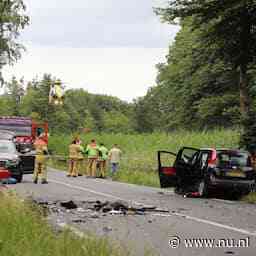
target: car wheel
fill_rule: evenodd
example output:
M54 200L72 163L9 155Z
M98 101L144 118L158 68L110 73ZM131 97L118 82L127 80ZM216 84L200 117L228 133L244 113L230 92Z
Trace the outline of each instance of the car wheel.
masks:
M208 194L208 189L207 184L204 179L200 181L197 186L197 191L200 197L206 197Z
M21 167L20 170L19 175L18 175L14 177L17 181L19 183L21 183L23 179L23 172Z
M21 174L16 177L18 178L16 178L18 183L21 183L23 179L23 173L21 173Z

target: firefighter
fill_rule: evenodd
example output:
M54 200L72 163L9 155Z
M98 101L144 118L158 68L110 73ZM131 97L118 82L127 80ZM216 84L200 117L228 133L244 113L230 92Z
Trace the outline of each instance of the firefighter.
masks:
M82 146L82 142L78 137L77 140L77 144L79 145L80 149L80 150L78 154L78 176L81 176L86 173L83 172L85 172L84 169L85 168L84 163L84 154L83 156L84 151L84 147Z
M90 144L88 144L86 150L86 154L88 155L88 159L87 174L90 178L91 177L95 178L96 176L96 170L97 162L99 154L99 148L95 140L93 139L92 139Z
M68 172L67 177L77 177L78 175L78 166L79 156L82 151L82 149L80 145L79 144L78 140L74 139L76 140L71 141L73 142L69 145L69 168Z
M60 80L56 80L54 84L52 85L51 86L49 96L49 103L52 104L52 103L56 105L63 105L63 100L64 96L63 93L63 88L62 84Z
M103 143L101 143L99 149L99 162L100 176L101 178L105 178L106 176L106 171L108 155L108 150Z
M44 139L44 134L42 134L35 140L34 145L34 147L36 151L35 161L34 174L34 183L36 184L38 183L38 179L40 173L41 175L41 183L43 184L47 184L47 166L46 166L48 155L47 143L46 142Z

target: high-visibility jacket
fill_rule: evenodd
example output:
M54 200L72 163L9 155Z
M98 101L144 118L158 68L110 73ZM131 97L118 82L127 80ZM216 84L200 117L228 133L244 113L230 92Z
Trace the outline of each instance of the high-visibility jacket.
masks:
M107 160L108 158L108 149L104 146L100 146L99 148L100 156L100 160Z
M98 145L95 143L91 143L90 145L89 143L86 149L86 153L88 154L88 158L96 158L98 157L99 149Z

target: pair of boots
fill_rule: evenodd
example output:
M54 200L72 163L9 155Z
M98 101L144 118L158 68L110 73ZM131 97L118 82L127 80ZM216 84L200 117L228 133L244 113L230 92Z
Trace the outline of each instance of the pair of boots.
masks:
M70 177L78 177L80 175L74 175L68 174L65 176Z
M48 183L46 179L42 179L41 184L48 184ZM37 184L38 182L38 178L36 178L35 180L34 178L34 183Z

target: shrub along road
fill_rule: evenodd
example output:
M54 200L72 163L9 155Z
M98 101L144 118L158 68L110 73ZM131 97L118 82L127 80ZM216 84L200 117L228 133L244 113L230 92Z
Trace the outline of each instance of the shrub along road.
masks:
M242 202L234 202L210 199L198 199L186 198L176 195L172 192L160 189L114 182L109 180L89 179L84 177L74 178L67 178L64 173L52 169L49 173L49 185L33 184L31 175L24 176L24 182L13 186L20 196L30 196L39 201L48 202L51 211L49 218L52 224L62 226L69 225L76 231L89 231L100 236L106 236L130 249L137 255L143 255L144 251L149 251L154 255L224 255L230 254L237 255L255 255L256 229L256 220L255 216L256 206ZM95 212L87 205L98 200L102 202L107 201L111 202L122 201L136 208L148 206L154 206L158 209L139 214L128 210L125 216L118 211L106 212ZM53 202L62 202L72 200L79 208L68 210L62 207L58 208ZM191 240L188 241L184 239L198 239L196 238L213 240L195 242ZM175 236L172 246L176 247L176 243L180 242L175 249L170 247L169 240ZM240 245L247 248L238 248L240 238ZM180 238L179 242L176 236Z

